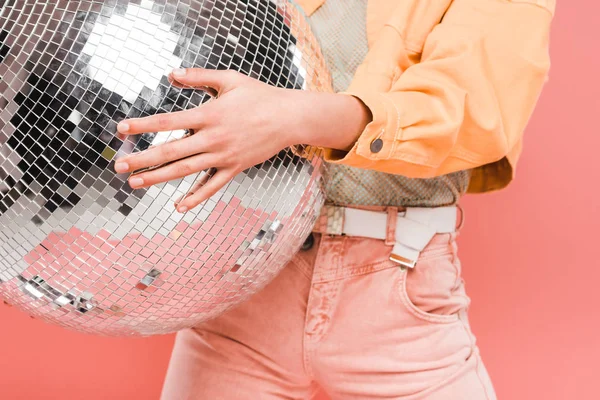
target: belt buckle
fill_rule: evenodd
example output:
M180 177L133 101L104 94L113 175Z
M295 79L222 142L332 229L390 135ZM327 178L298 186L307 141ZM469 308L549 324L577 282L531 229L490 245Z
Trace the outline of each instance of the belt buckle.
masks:
M416 260L411 260L397 254L392 253L389 258L392 261L400 265L402 269L410 268L414 268L417 262Z

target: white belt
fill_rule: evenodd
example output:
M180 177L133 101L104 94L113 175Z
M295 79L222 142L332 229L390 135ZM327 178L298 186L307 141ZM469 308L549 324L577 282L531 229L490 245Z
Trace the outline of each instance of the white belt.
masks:
M421 252L436 234L456 232L457 226L457 206L449 207L427 208L409 208L397 213L395 228L395 243L389 259L405 267L414 268ZM315 231L325 234L354 236L385 240L387 239L389 215L387 212L381 212L326 205L321 215L321 221L315 227Z

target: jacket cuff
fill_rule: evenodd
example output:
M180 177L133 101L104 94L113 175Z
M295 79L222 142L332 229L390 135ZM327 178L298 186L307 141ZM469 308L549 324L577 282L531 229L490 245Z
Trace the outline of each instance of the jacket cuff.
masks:
M333 149L324 149L323 155L326 162L350 165L359 164L364 167L366 160L374 161L391 158L397 135L400 115L396 107L388 97L384 94L371 91L350 90L339 94L352 96L360 100L370 111L372 115L372 120L365 128L351 150L347 152Z

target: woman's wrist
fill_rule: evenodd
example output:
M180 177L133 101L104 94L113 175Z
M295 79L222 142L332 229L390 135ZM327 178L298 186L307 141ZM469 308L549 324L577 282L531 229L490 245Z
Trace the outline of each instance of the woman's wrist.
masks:
M294 128L289 132L291 136L288 140L293 144L303 144L346 151L350 151L372 118L371 112L361 100L353 96L345 94L319 93L295 91L290 91L295 98L289 103L298 108L290 115L297 115Z

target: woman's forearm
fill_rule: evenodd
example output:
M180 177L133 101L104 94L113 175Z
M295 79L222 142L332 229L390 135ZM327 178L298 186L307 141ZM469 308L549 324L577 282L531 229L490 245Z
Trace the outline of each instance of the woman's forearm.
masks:
M303 115L290 134L290 145L307 144L320 147L349 151L372 118L370 111L358 98L343 94L320 93L289 90L287 95L291 98L283 103L287 106L297 108L287 115Z

